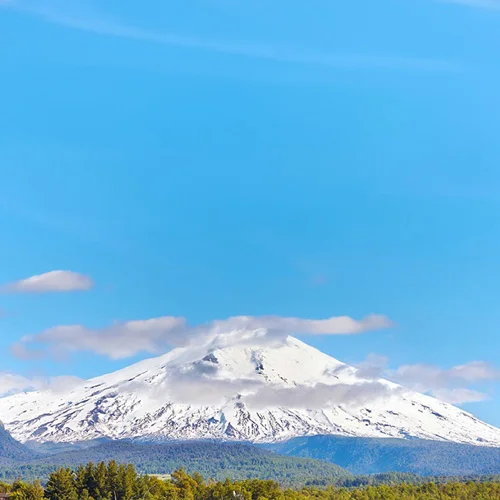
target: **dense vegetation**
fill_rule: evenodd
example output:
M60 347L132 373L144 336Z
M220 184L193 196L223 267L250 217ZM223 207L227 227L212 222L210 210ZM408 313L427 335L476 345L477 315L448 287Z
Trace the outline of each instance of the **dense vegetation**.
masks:
M10 464L14 461L19 462L23 462L30 461L36 458L37 454L17 441L13 439L9 433L5 429L1 421L0 423L0 465Z
M500 448L495 448L425 440L383 439L331 436L314 436L294 439L267 447L280 454L325 460L338 465L355 474L369 474L396 471L414 473L420 475L435 475L458 476L500 474Z
M128 441L117 441L102 443L97 446L45 455L33 452L6 435L4 440L0 439L0 479L11 481L18 477L28 480L39 479L45 480L59 466L77 467L81 463L107 461L114 459L121 463L132 463L141 473L154 474L170 473L181 466L189 473L199 472L206 478L239 480L248 478L273 479L285 486L298 487L312 484L322 486L330 484L345 485L367 484L368 480L365 476L370 473L370 481L376 485L389 475L372 475L396 471L400 480L416 483L419 475L432 476L475 477L500 473L500 449L424 441L330 437L322 436L298 439L272 446L279 454L252 445L209 442L169 443L161 444L140 444Z
M442 484L430 483L371 486L355 489L329 487L321 489L310 486L299 490L283 489L276 481L252 479L237 481L226 480L217 482L213 480L206 482L200 474L196 473L190 475L182 469L174 471L171 477L164 479L153 476L139 475L133 466L118 465L114 460L106 464L102 462L97 465L90 463L75 470L60 468L52 473L44 487L39 482L27 483L17 481L12 484L0 483L0 492L8 492L14 500L131 500L318 500L482 500L500 499L500 483L490 482L450 482Z
M0 479L11 480L20 477L30 480L37 478L44 480L59 466L76 467L81 463L107 461L114 459L120 463L131 463L142 473L153 474L171 473L178 468L183 467L190 473L198 472L205 477L223 480L228 477L233 480L250 478L273 479L287 486L302 486L314 479L330 485L340 478L352 478L350 473L333 464L316 460L281 456L253 446L238 444L206 443L199 442L157 445L147 444L135 444L124 441L117 441L86 449L76 450L38 458L26 463L13 463L8 467L0 468Z

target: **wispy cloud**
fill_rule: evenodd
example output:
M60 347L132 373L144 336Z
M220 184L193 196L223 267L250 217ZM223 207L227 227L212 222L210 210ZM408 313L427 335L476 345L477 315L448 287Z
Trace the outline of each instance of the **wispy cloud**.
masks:
M88 276L75 272L64 270L56 270L42 274L33 276L10 283L0 287L0 291L6 293L38 293L61 292L83 291L90 290L94 285L93 280Z
M135 321L121 322L99 329L91 329L81 325L56 326L33 336L27 336L13 346L13 353L19 357L28 359L46 354L58 356L73 352L86 351L116 359L122 359L142 353L158 354L171 347L195 344L202 346L208 351L218 348L234 345L262 345L283 342L289 334L332 335L351 335L391 327L392 323L387 317L380 315L371 315L359 320L345 316L333 317L321 320L273 316L264 316L260 317L246 316L231 317L224 320L216 320L208 324L189 326L185 318L169 316Z
M475 361L463 365L459 365L448 369L443 369L437 366L424 364L406 365L401 366L397 370L389 371L389 376L399 382L408 385L416 386L419 390L445 388L458 383L474 383L482 381L500 380L500 370L483 361Z
M0 397L27 390L33 386L30 380L20 375L15 374L6 372L0 372Z
M41 377L43 376L31 377L27 377L17 374L9 372L0 372L0 397L6 396L21 392L37 390L50 390L54 392L63 392L69 388L73 388L79 384L83 383L83 380L73 376Z
M307 385L299 385L292 387L286 387L276 384L268 384L261 380L221 380L214 377L200 378L189 380L167 379L161 393L164 399L166 393L174 402L186 404L221 404L235 398L252 409L288 408L311 409L322 409L338 405L353 406L365 405L383 399L387 399L405 392L403 388L393 388L379 381L369 381L352 384L345 384L341 383L329 384L319 383L313 386Z
M125 386L125 390L133 392L137 390L146 395L149 402L156 402L163 405L166 400L182 404L211 405L224 404L231 400L237 400L253 409L265 409L285 407L309 409L320 409L340 405L356 407L384 399L386 400L406 392L404 388L392 386L381 380L366 380L355 383L339 383L334 376L329 383L320 383L313 385L298 385L285 387L281 384L272 383L260 376L231 379L224 378L219 367L211 362L202 360L192 363L170 366L166 369L162 379L157 379L153 385L143 381L139 382L131 381ZM0 372L0 398L23 392L42 391L50 391L57 394L73 390L87 382L77 377L69 376L45 377L28 377L8 372Z
M387 357L374 354L370 354L363 362L357 365L357 376L361 378L372 379L378 378L383 376L387 368L388 361Z
M163 33L145 29L117 22L104 20L96 17L81 17L66 13L55 9L51 9L28 2L11 0L5 7L13 8L41 18L48 22L83 31L105 36L128 39L186 49L190 49L276 62L324 67L352 69L361 68L373 68L449 72L461 71L461 66L453 62L438 59L388 55L360 54L330 54L305 51L254 43L244 43L229 41L222 41L194 36L185 36L169 33Z
M142 393L146 393L149 401L156 401L163 406L166 398L174 403L204 405L224 404L230 401L236 401L253 409L287 408L322 409L339 405L357 407L406 393L406 389L388 383L382 380L361 380L350 383L343 383L339 381L336 373L331 373L322 382L314 384L296 384L285 386L281 383L275 383L255 372L236 378L228 378L214 356L183 364L171 364L166 368L162 379L157 379L153 386L145 381L138 382L132 381L127 390L139 389Z
M367 381L359 383L351 384L338 383L334 385L319 383L312 387L303 385L287 388L270 385L264 387L245 398L246 403L253 408L286 407L312 409L320 409L340 405L354 405L359 406L374 402L380 399L387 399L403 392L402 388L392 387L380 381Z
M490 397L486 394L475 390L464 388L456 388L452 389L435 389L431 391L432 395L438 399L454 405L461 405L467 403L471 403L487 401Z
M358 366L358 377L363 378L373 378L384 377L415 391L429 394L437 398L452 404L459 404L483 401L489 399L488 395L471 388L475 384L485 382L500 381L500 369L484 361L475 361L445 369L434 365L422 364L404 365L392 370L387 368L388 358L376 355L370 355L365 361Z

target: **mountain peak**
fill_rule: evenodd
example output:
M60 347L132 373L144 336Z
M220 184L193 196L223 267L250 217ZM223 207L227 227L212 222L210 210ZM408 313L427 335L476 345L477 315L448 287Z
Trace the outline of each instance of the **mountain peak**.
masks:
M351 436L420 438L495 446L500 446L500 430L486 424L457 408L427 396L413 392L381 379L371 380L358 378L357 370L292 337L280 338L262 330L238 330L217 335L204 344L176 349L162 356L146 360L116 372L95 378L64 392L36 392L0 399L0 415L16 439L26 440L66 442L106 437L115 439L136 438L163 440L213 439L236 441L272 442L305 435L324 434Z

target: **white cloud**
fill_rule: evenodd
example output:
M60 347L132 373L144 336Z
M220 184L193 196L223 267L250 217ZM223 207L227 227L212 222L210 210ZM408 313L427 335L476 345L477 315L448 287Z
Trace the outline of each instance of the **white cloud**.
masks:
M381 399L390 398L403 388L395 389L377 381L362 382L358 384L335 384L331 385L320 383L313 386L299 385L294 387L286 388L278 385L250 380L237 380L233 381L200 378L196 380L177 380L169 386L167 392L172 400L178 403L191 404L223 404L229 400L236 398L252 409L266 409L283 407L305 409L322 409L326 407L341 405L350 406L361 406ZM164 398L165 392L162 392Z
M48 347L53 354L60 355L80 351L88 351L114 359L123 359L142 352L157 353L165 350L167 346L182 343L182 334L186 330L184 318L166 317L117 323L103 329L90 329L81 325L57 326L44 331L35 336L28 336L13 346L14 353L21 357L28 357L34 354L41 354L42 350L30 350L28 345L35 343L41 347Z
M374 354L370 354L363 362L357 365L357 376L360 378L373 379L382 377L387 367L388 359L387 357Z
M43 274L37 275L8 284L2 287L3 292L24 293L36 293L59 292L84 291L93 288L94 284L93 280L88 276L75 272L64 270L55 270Z
M469 387L478 383L500 380L500 370L485 361L475 361L445 369L432 365L423 364L403 365L394 370L387 369L387 358L372 354L362 363L358 365L357 375L361 378L373 378L384 377L415 391L429 394L444 401L454 404L459 404L483 401L488 399L487 395Z
M390 398L403 389L399 388L393 388L379 381L366 381L355 384L338 384L332 385L319 383L314 386L298 386L291 388L286 388L270 385L263 386L259 390L241 399L252 408L287 407L309 409L321 409L328 407L340 405L353 406L361 406L382 399Z
M36 390L50 390L53 392L63 392L84 382L82 379L72 376L42 377L40 376L29 378L21 375L8 372L0 372L0 397L2 397L22 392L26 392Z
M155 380L155 384L131 381L125 389L131 391L139 390L146 395L150 402L155 401L164 404L166 398L171 401L179 404L212 405L224 404L231 400L238 400L252 409L287 407L310 409L320 409L330 406L359 406L382 399L387 399L403 390L379 381L362 381L352 384L332 384L300 385L288 388L275 384L270 384L263 377L233 379L220 378L219 367L215 364L208 361L196 361L196 362L171 366L165 371L163 380ZM86 383L81 379L69 376L49 377L34 377L30 378L6 372L0 372L0 397L26 391L45 390L62 393Z
M406 390L378 380L365 380L350 384L341 383L306 385L298 385L286 388L279 384L269 383L266 378L250 375L235 379L228 379L216 363L206 360L192 362L168 367L163 376L163 380L156 379L153 387L147 382L131 382L128 389L132 391L139 389L142 393L146 393L149 401L153 400L163 404L166 398L175 403L197 405L223 405L230 401L236 400L252 409L265 409L285 407L309 409L321 409L327 407L340 405L349 406L361 406L382 399L387 399Z
M451 62L427 58L352 54L327 54L311 52L306 52L295 49L280 48L252 43L239 43L232 41L223 41L193 36L184 36L168 33L161 33L115 22L103 20L99 17L81 17L75 14L56 10L30 2L23 1L15 3L15 8L19 10L39 17L48 22L104 36L129 39L162 45L181 48L199 50L255 59L322 67L345 68L377 68L428 71L437 71L454 72L462 70L459 66Z
M280 343L290 334L337 335L359 334L363 332L390 327L392 323L387 317L379 315L371 315L358 321L346 316L334 317L322 320L317 320L271 316L256 317L250 316L231 317L224 320L217 320L208 324L189 326L185 318L168 316L150 319L116 323L108 327L97 329L91 329L81 325L57 326L32 336L27 336L13 346L14 353L20 357L27 358L40 355L47 350L56 355L80 351L88 351L115 359L127 358L143 352L154 354L163 352L169 347L192 344L205 345L207 350L230 345Z
M30 380L20 375L15 374L6 372L0 372L0 397L11 394L24 391L33 386Z
M432 391L433 395L437 398L448 403L456 405L460 405L466 403L480 402L485 401L489 399L488 395L477 391L465 388L456 388L454 389L437 389Z
M183 404L222 405L241 394L251 394L262 387L262 382L250 379L222 380L208 374L197 373L195 374L171 373L163 388L155 388L154 390L157 396L160 400L168 394L170 400L174 402Z
M386 328L392 326L392 322L385 316L372 314L360 320L356 320L347 316L340 316L319 320L290 317L270 316L263 316L259 317L249 316L244 316L232 317L226 320L221 321L217 320L213 322L212 328L218 331L237 330L246 330L265 329L269 331L300 334L325 335L336 335L361 333L370 330L374 330Z
M11 346L11 351L17 358L25 360L33 360L38 359L44 357L43 352L34 349L30 349L28 342L29 336L26 336L18 342Z
M483 361L474 361L463 365L455 366L448 371L448 376L453 379L463 380L467 382L474 382L488 380L500 380L500 369L494 367L490 364Z
M500 371L488 363L480 361L475 361L466 364L453 367L449 369L445 369L432 365L418 364L401 366L395 370L388 371L388 375L397 382L407 386L411 386L421 391L430 390L434 390L464 384L471 384L483 381L500 380Z
M47 378L39 378L37 390L49 390L54 393L62 393L86 383L86 380L80 378L75 376L67 375L62 376L58 376Z

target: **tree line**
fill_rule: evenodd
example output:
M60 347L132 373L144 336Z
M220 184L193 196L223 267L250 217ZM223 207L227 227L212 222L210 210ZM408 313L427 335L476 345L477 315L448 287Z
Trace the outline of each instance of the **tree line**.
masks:
M447 482L440 484L429 482L418 484L401 483L353 488L333 486L317 487L309 486L298 490L282 488L278 482L271 480L250 479L233 481L226 479L225 481L205 480L199 473L189 474L183 469L178 469L168 477L151 476L139 474L133 465L119 465L113 460L108 463L102 462L95 465L91 462L74 470L62 467L53 472L44 486L38 481L30 482L16 481L11 484L0 482L0 493L7 493L9 500L206 500L489 500L500 499L500 483L492 481Z

